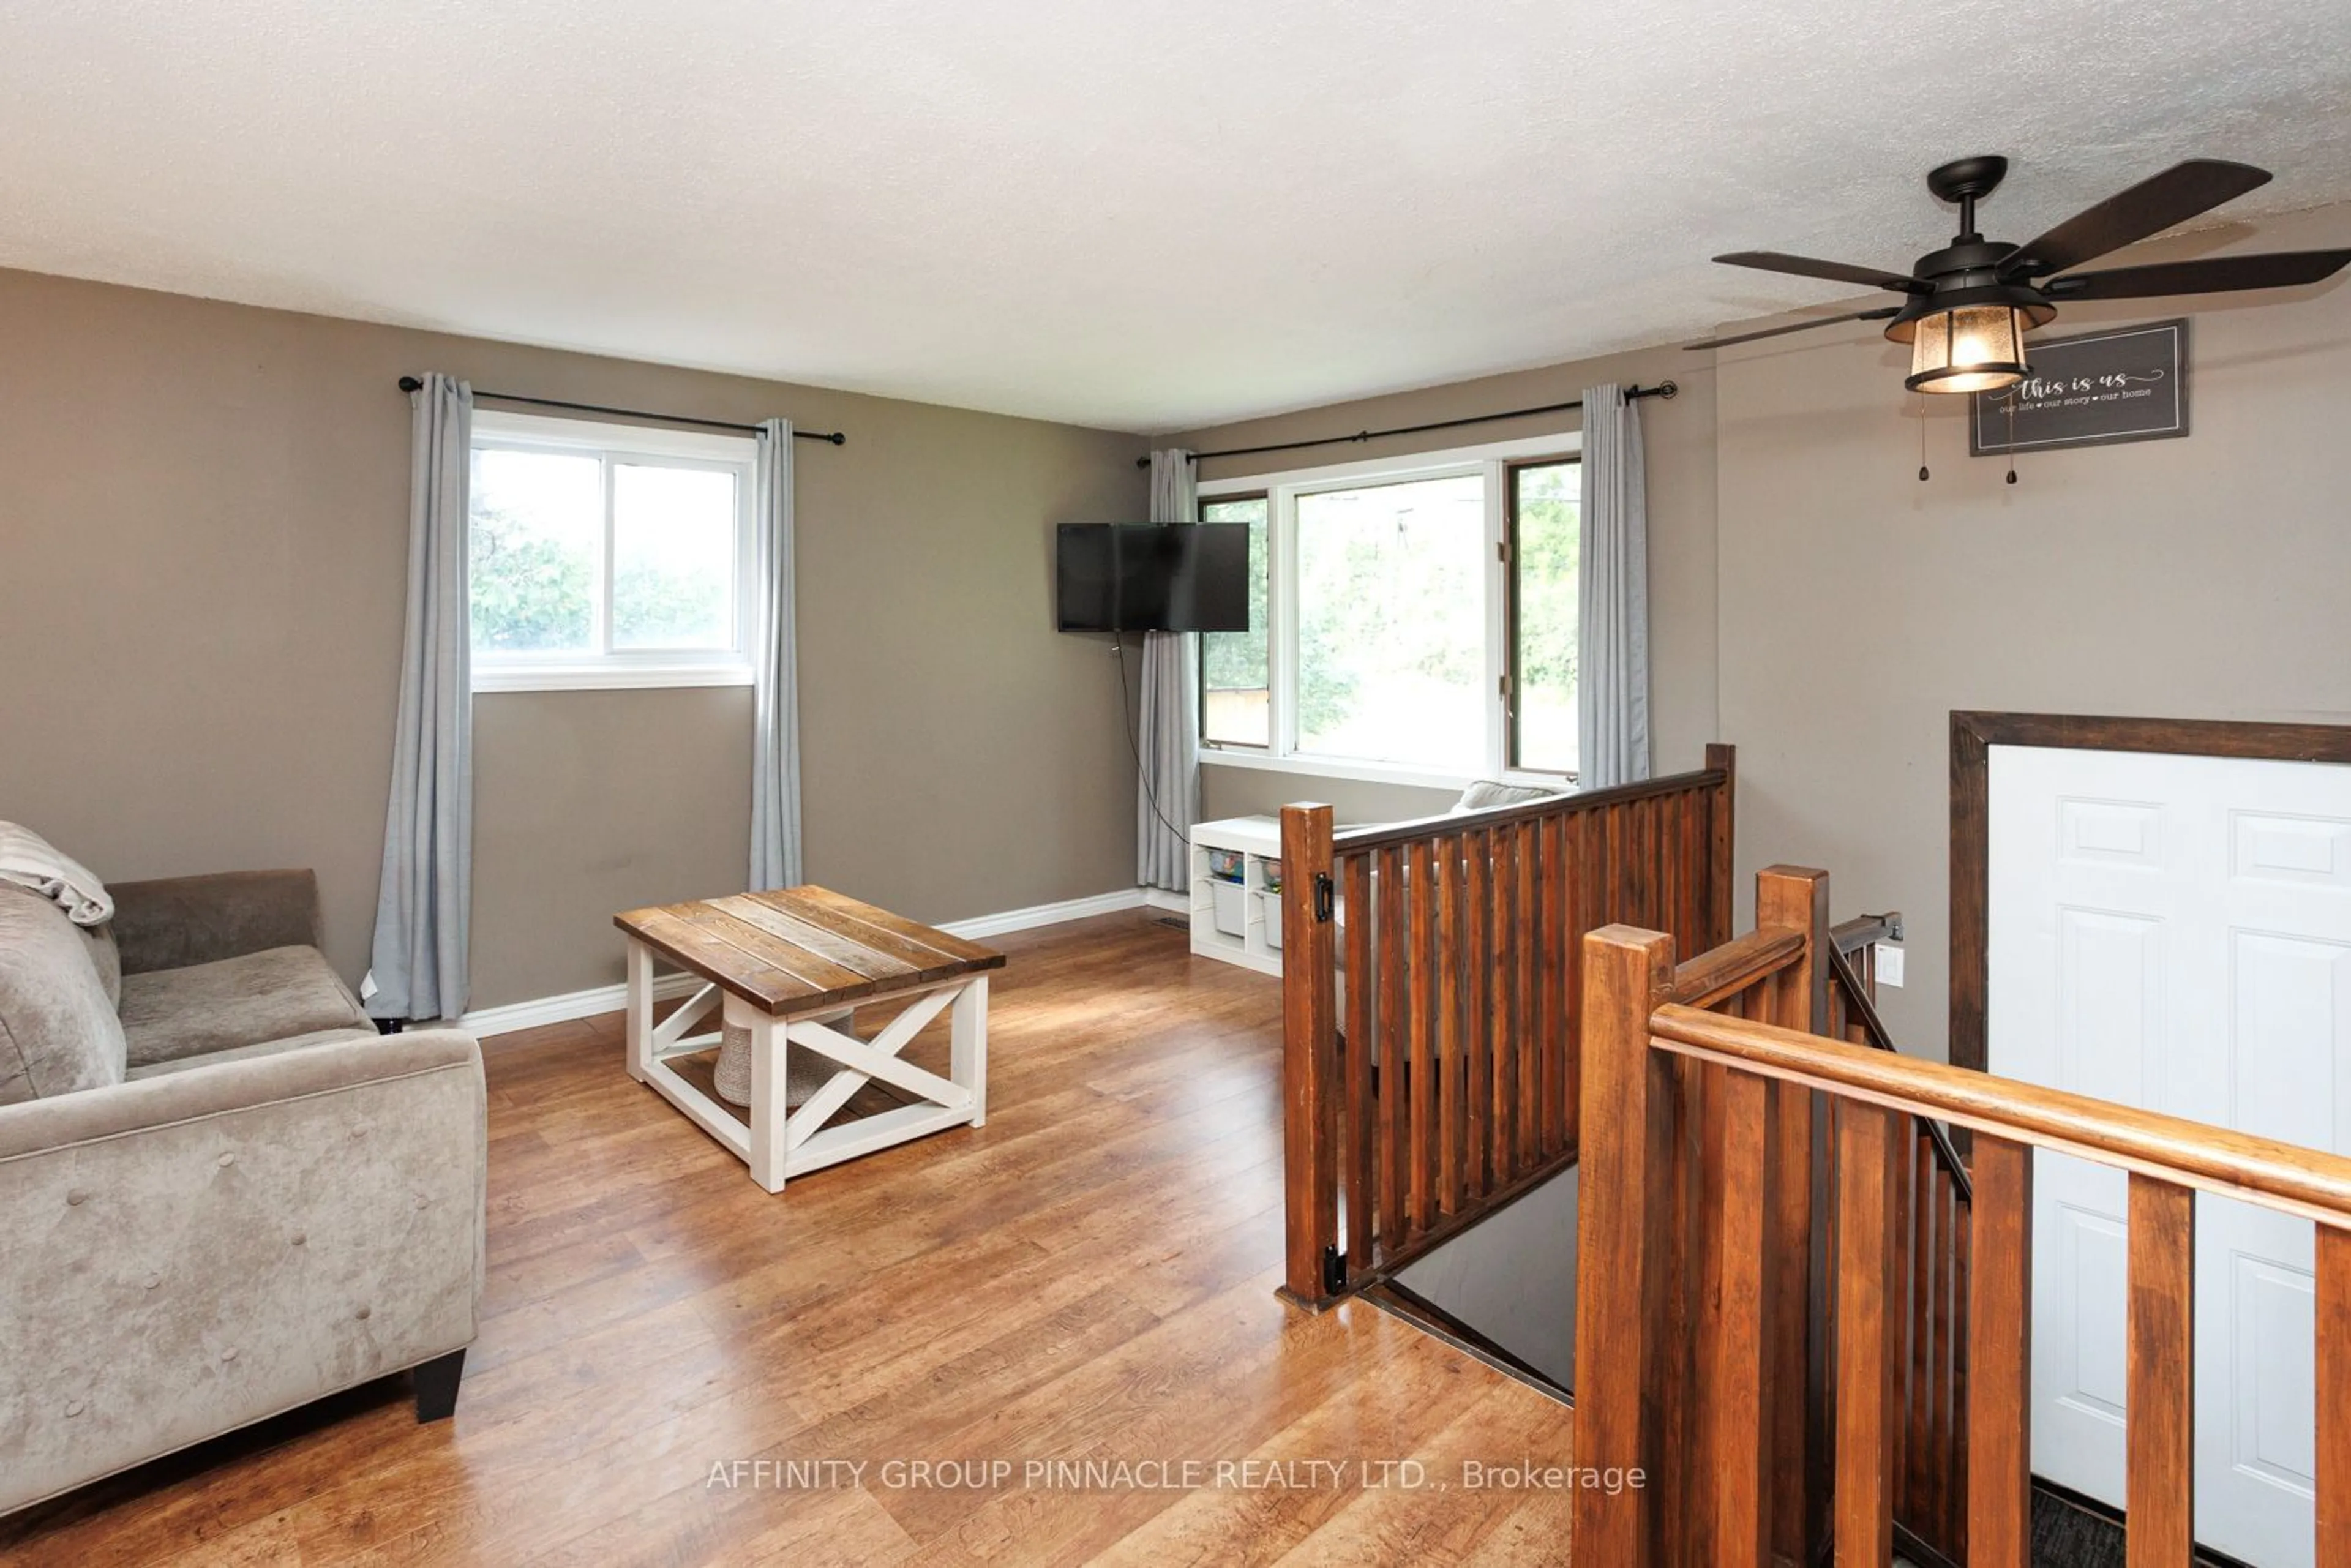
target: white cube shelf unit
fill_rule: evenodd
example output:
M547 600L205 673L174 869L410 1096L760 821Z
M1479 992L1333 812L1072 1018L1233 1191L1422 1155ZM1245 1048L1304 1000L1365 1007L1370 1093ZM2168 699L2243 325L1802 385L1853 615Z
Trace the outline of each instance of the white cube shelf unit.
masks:
M1279 976L1282 970L1280 877L1280 833L1279 819L1270 816L1249 816L1196 824L1190 833L1190 926L1192 953ZM1237 860L1242 876L1238 884L1215 873L1217 862Z

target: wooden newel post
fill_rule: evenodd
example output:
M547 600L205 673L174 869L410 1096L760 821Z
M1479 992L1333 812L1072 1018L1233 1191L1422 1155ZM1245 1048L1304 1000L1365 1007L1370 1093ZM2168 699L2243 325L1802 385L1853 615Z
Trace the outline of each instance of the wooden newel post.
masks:
M1339 1233L1337 1205L1337 1118L1340 1086L1336 1062L1332 810L1326 803L1289 804L1281 810L1284 1064L1283 1068L1286 1293L1302 1305L1318 1308L1334 1294Z
M1660 1343L1668 1281L1673 1083L1668 1060L1650 1048L1650 1019L1668 995L1675 963L1672 938L1661 934L1609 925L1584 936L1581 1070L1583 1114L1580 1166L1574 1379L1578 1469L1642 1471L1641 1482L1615 1490L1585 1486L1575 1490L1573 1548L1577 1563L1638 1568L1654 1561L1653 1539L1664 1509L1686 1509L1691 1500L1655 1496L1662 1479L1657 1412L1681 1399L1673 1346Z
M1734 937L1734 874L1737 769L1735 747L1725 743L1711 743L1705 748L1705 768L1723 774L1722 782L1715 790L1710 811L1710 838L1708 881L1708 924L1707 947L1728 944Z

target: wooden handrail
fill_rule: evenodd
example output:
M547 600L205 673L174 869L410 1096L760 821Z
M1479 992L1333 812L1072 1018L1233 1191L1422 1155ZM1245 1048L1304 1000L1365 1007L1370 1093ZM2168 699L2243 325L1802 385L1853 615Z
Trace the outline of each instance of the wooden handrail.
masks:
M1436 815L1392 823L1364 825L1334 832L1333 852L1346 853L1405 844L1478 829L1506 826L1561 813L1604 808L1663 796L1719 789L1726 783L1729 774L1722 768L1709 768L1599 789L1571 792L1520 802Z
M1675 1002L1700 1009L1747 989L1773 975L1804 955L1805 932L1795 928L1761 929L1681 963L1676 968L1670 995Z
M1830 933L1835 951L1841 956L1851 954L1880 941L1901 941L1904 934L1903 916L1898 910L1882 914L1859 915L1833 926Z
M1867 1048L1830 1041L1804 1033L1668 1003L1656 1009L1650 1022L1654 1043L1672 1052L1953 1124L2310 1218L2325 1225L2351 1228L2351 1159L2200 1123Z

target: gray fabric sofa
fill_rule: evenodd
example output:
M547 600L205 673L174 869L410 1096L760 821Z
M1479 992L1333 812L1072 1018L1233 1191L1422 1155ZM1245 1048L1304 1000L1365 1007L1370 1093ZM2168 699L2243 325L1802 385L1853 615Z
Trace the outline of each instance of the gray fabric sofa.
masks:
M475 1339L485 1262L486 1100L478 1047L470 1035L444 1028L380 1037L318 948L316 884L309 872L269 872L115 885L111 926L81 928L40 894L0 884L0 1514L360 1383L413 1368L420 1420L452 1411L465 1346Z

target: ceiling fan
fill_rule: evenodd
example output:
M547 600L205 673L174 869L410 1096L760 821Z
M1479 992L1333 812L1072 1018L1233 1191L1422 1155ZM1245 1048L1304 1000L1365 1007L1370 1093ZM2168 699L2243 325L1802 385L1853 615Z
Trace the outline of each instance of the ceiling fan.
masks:
M1691 350L1709 350L1847 321L1887 319L1886 339L1913 345L1913 368L1905 386L1922 392L1966 393L2011 386L2029 373L2023 335L2054 319L2061 302L2123 299L2279 287L2317 282L2351 264L2351 248L2235 256L2077 273L2072 268L2186 221L2268 183L2270 172L2241 162L2199 159L2184 162L2077 214L2022 246L1987 240L1976 231L1976 204L2001 184L2008 160L1988 154L1942 164L1926 177L1933 194L1959 207L1959 232L1949 246L1919 257L1908 274L1768 251L1734 252L1712 258L1719 263L1881 288L1906 296L1905 303L1692 343Z

